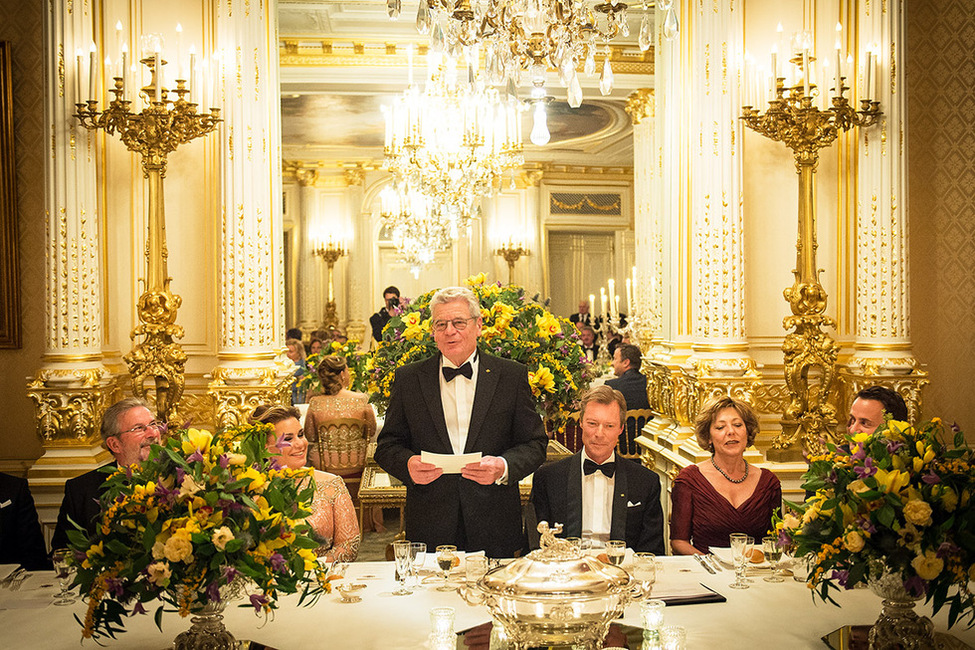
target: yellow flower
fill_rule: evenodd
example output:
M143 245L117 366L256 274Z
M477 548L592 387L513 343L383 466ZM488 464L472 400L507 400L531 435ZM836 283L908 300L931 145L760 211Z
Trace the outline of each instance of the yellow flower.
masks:
M465 284L471 287L482 285L487 281L486 273L482 272L477 275L471 276L465 280Z
M265 488L267 484L267 478L253 467L250 467L244 472L235 477L239 480L249 479L251 481L248 490L255 492L262 492Z
M856 479L848 484L848 489L856 494L860 494L869 490L870 488L866 485L864 481L860 479Z
M547 339L551 336L561 332L561 327L557 319L549 313L538 315L536 315L535 322L540 337Z
M941 495L941 501L947 512L954 512L958 504L958 497L956 492L951 487L945 487Z
M528 373L529 383L532 388L533 393L537 395L544 391L554 393L555 384L554 380L554 376L550 369L545 366L539 366L537 371Z
M893 471L887 471L879 468L876 473L875 477L879 485L884 487L886 493L896 493L909 484L910 476L907 472L895 470Z
M194 496L202 490L202 486L197 483L190 474L186 474L181 485L179 493L180 496Z
M934 551L925 551L923 555L918 555L912 560L911 565L922 579L930 581L934 579L940 574L944 567L944 563L942 559L937 557Z
M147 567L148 577L149 582L162 587L167 587L172 573L167 562L154 562Z
M342 347L341 343L337 341L333 341L331 344L331 348L334 350L340 350Z
M227 543L235 538L231 530L225 526L221 526L213 531L212 538L213 543L216 548L221 551L224 551Z
M408 339L422 338L428 333L430 328L429 323L429 319L423 321L419 312L412 312L403 317L405 328L403 332L403 338Z
M864 540L858 531L849 531L844 537L843 544L848 550L855 553L860 551L864 546Z
M856 434L852 436L853 441L857 443L862 443L868 441L872 437L871 433L861 432ZM851 452L856 453L857 449L855 447Z
M243 454L235 453L228 453L227 457L229 465L235 465L237 466L245 464L248 458Z
M164 544L164 554L167 560L171 562L177 562L184 561L188 564L193 561L193 550L192 543L187 536L180 534L175 534Z
M194 429L190 428L186 434L186 438L182 442L182 449L184 453L191 454L198 450L203 455L208 451L213 438L212 434L207 431Z
M798 528L801 523L799 519L795 515L790 512L786 514L782 521L783 527L789 530L794 530Z
M929 526L933 523L932 518L932 510L929 504L919 499L913 499L906 503L903 510L905 518L908 522L918 526Z
M151 550L152 555L153 559L159 560L165 558L165 542L157 540L154 544Z

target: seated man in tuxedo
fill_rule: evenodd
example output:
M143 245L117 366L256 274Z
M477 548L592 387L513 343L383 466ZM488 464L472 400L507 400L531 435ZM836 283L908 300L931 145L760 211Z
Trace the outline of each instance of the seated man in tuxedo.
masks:
M26 479L0 472L0 564L15 564L32 571L50 569L51 565L46 553L44 540L33 499Z
M582 324L579 328L579 334L582 344L583 353L590 362L595 362L599 351L599 345L595 342L596 336L595 332L592 327Z
M901 421L908 421L908 408L902 396L889 388L883 386L875 385L864 389L858 392L851 406L847 429L850 434L863 433L873 433L884 421L885 414L890 415L891 419Z
M528 370L524 365L488 354L476 347L482 327L479 299L467 288L450 287L439 290L431 300L431 330L440 355L397 368L387 410L374 457L379 466L406 484L405 522L407 539L426 543L429 550L449 543L469 552L483 550L489 558L512 557L525 546L518 482L543 464L548 441L528 383ZM461 473L444 474L442 467L422 461L421 451L443 454L482 453L481 460L464 465Z
M622 343L617 346L613 357L612 366L616 379L606 380L606 385L621 392L629 409L650 409L647 392L647 379L640 371L642 363L641 352L636 345ZM631 453L634 448L634 440L637 434L636 427L636 421L628 421L626 425L626 444L623 448L625 453Z
M159 444L161 433L165 425L155 420L145 400L130 396L106 408L101 424L100 431L103 443L115 458L112 466L124 466L142 462L148 458L151 444ZM109 475L99 468L68 480L65 484L65 491L52 540L52 549L66 548L68 543L67 530L75 530L72 521L88 530L89 535L93 535L100 510L99 498L102 485Z
M665 553L659 477L636 461L615 456L616 443L622 431L626 402L620 392L604 385L589 390L582 398L580 420L582 431L583 450L568 458L539 468L534 475L531 499L537 520L564 524L562 535L566 537L588 537L604 541L611 539L623 540L636 552Z

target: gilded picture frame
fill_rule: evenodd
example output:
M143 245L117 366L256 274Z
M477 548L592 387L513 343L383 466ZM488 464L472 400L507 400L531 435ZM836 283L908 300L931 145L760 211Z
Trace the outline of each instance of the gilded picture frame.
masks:
M17 222L13 103L13 90L11 42L0 41L0 349L21 348L21 328L18 227Z

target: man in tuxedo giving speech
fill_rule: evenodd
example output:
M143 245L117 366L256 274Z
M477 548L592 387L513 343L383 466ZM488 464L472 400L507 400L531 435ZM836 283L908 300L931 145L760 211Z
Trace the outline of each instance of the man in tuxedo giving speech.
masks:
M652 471L630 459L615 456L615 448L623 427L626 403L620 392L605 385L589 390L582 398L580 421L582 429L583 450L564 460L541 467L533 477L532 501L537 520L563 524L562 537L589 537L595 540L625 540L628 547L637 552L665 553L659 477Z
M468 288L452 287L439 290L431 300L431 327L440 356L401 367L395 373L390 400L375 454L376 463L407 486L406 531L408 540L426 543L432 550L436 545L453 544L464 551L484 551L488 557L512 557L524 544L518 481L535 471L545 459L547 438L535 409L525 366L476 349L482 325L478 300ZM480 461L465 465L460 473L445 473L438 465L421 461L421 451L443 454L482 453Z

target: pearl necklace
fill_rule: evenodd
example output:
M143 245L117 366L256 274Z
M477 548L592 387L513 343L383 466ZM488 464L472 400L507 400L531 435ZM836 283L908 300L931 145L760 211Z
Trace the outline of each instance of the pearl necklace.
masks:
M745 468L744 475L739 479L735 479L731 478L728 474L717 465L715 461L713 455L711 458L711 463L716 470L725 478L730 482L736 484L742 483L747 479L748 475L748 470L749 466L746 460L745 463Z

